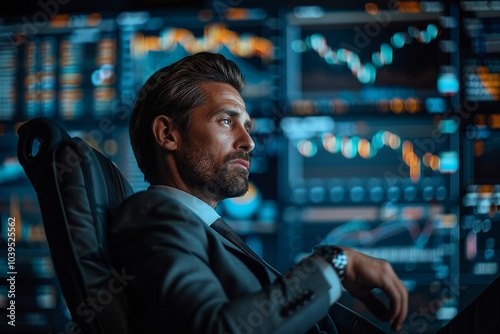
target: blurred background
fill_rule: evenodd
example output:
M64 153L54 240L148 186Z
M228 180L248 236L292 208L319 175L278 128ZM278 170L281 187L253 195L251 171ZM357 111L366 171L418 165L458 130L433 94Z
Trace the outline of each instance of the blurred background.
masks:
M403 333L433 333L457 314L499 274L500 246L500 49L500 4L496 1L277 1L215 0L211 1L125 0L16 0L0 16L0 332L37 333L68 333L69 316L60 292L46 243L36 194L16 159L17 127L30 118L45 117L55 121L73 135L84 139L114 161L137 192L148 187L138 169L128 140L128 120L137 90L154 71L192 53L203 51L220 52L240 66L248 84L243 96L254 122L253 136L257 145L253 155L250 190L244 197L223 201L217 209L255 251L280 270L285 270L320 243L346 245L391 262L410 292L410 309ZM9 216L16 218L16 327L8 326L4 312L8 303L7 232ZM345 292L340 301L386 330L386 328Z

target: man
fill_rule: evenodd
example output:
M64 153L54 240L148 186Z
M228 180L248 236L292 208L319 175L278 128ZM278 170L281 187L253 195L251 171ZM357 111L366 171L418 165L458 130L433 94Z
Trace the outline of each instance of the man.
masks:
M342 286L359 299L377 316L390 322L394 330L398 330L406 317L408 300L407 290L388 263L362 254L351 249L331 246L319 247L308 257L282 275L272 268L249 249L220 218L214 209L222 199L244 195L247 190L251 152L254 146L250 133L252 123L240 93L245 85L237 65L220 55L205 52L186 57L156 72L144 85L138 95L130 121L130 139L138 164L151 186L148 190L133 195L122 204L112 228L111 245L119 265L136 278L131 283L132 308L137 331L143 333L302 333L335 332L335 328L327 314L330 306L339 298ZM371 293L373 288L379 288L389 296L390 304L388 308Z

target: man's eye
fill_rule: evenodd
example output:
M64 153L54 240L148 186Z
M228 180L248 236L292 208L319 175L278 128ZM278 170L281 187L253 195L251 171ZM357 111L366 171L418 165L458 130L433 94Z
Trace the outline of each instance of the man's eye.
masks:
M227 118L223 118L225 119L221 119L221 122L227 125L229 125L231 122L231 120Z

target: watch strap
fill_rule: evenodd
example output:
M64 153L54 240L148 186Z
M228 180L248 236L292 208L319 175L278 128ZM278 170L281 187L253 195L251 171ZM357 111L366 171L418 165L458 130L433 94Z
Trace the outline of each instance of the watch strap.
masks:
M334 269L341 280L345 277L345 270L348 263L348 259L347 256L341 248L334 246L322 245L314 248L314 253L319 256L320 256L330 263Z

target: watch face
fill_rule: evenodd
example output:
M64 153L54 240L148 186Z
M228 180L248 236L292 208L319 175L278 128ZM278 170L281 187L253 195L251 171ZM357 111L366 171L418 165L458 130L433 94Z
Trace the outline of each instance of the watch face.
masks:
M314 253L322 257L331 264L341 280L344 276L345 272L345 268L348 262L348 258L341 248L333 246L322 245L314 248Z
M345 274L345 268L348 262L347 256L342 252L340 252L334 257L332 262L333 264L334 269L336 270L338 275L341 280L344 278Z

